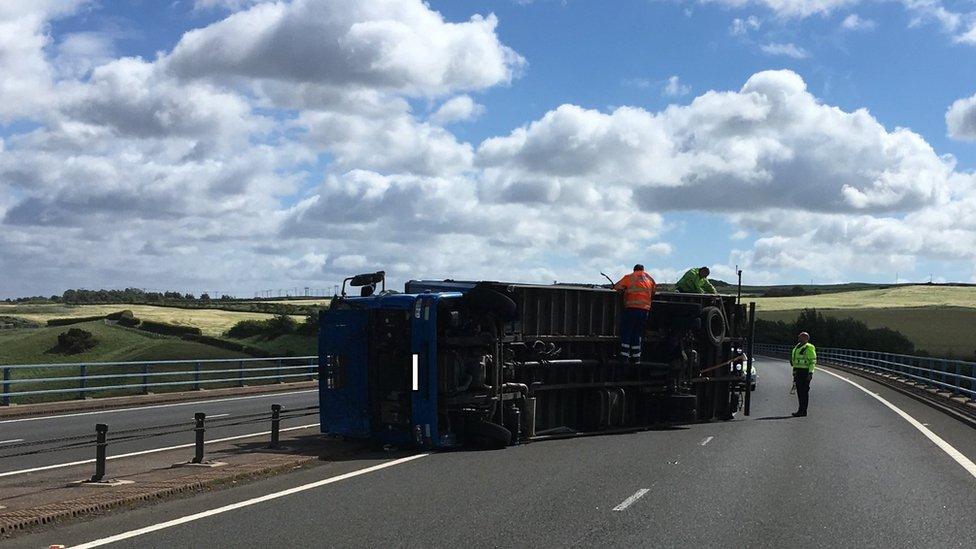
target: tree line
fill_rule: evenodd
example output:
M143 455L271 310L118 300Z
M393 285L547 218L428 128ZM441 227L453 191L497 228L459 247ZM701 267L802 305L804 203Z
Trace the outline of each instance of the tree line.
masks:
M173 291L147 291L137 288L127 288L123 290L99 290L71 289L64 291L61 295L21 297L4 299L8 303L41 303L90 304L159 303L169 302L192 303L226 302L235 301L234 297L225 294L215 298L204 292L198 297L191 293L184 293Z
M796 334L804 331L811 334L811 342L818 346L867 350L900 354L927 354L923 351L917 351L913 342L903 334L889 328L869 328L864 322L851 318L842 319L823 315L814 309L804 309L794 322L775 321L756 319L755 334L757 342L773 344L796 344Z

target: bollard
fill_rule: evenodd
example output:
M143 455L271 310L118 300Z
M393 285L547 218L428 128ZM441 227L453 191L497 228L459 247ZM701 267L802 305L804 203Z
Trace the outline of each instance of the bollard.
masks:
M277 449L279 445L280 419L280 415L282 407L278 404L272 404L271 408L272 414L271 441L269 447L271 449Z
M199 412L194 414L195 426L195 454L191 462L192 463L198 464L203 462L204 450L204 438L205 428L204 426L206 414L201 412Z
M94 475L90 478L89 482L98 482L102 481L105 475L105 468L107 443L106 438L108 427L106 424L96 424L96 470Z

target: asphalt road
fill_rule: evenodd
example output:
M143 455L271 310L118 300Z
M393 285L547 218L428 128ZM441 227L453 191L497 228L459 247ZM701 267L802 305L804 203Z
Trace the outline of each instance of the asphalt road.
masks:
M679 429L541 442L495 451L436 453L348 478L334 477L400 458L397 454L363 456L188 499L113 514L9 540L9 547L41 547L53 544L77 545L203 512L211 515L118 541L113 547L198 547L529 546L762 546L767 547L908 546L976 547L973 510L976 506L976 477L904 419L870 395L822 371L815 376L809 417L783 418L796 408L785 363L765 360L758 364L761 378L751 417ZM969 459L976 459L976 433L970 428L907 397L866 380L846 375L924 424ZM224 510L219 508L293 488L294 492Z
M61 442L45 446L14 447L22 443L95 433L95 423L103 423L109 425L109 438L117 431L161 425L182 423L188 429L192 428L194 413L205 412L212 423L207 429L207 440L266 431L270 429L270 420L240 425L227 425L247 421L244 415L270 412L271 403L281 404L286 410L318 405L318 396L315 388L272 394L249 395L242 397L216 397L212 400L206 400L135 407L12 419L0 421L0 480L10 477L6 473L94 458L94 449L89 447L10 457L3 457L12 454L57 447ZM109 443L108 456L191 443L195 440L193 432L182 432L150 438ZM318 415L283 420L282 428L318 423Z

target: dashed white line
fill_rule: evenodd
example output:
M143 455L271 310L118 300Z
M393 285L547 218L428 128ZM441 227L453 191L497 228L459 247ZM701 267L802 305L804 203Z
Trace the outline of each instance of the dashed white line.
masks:
M650 489L642 488L626 499L618 505L611 510L614 511L622 511L626 509L635 502L649 492Z
M208 419L212 419L217 418L230 416L232 414L226 413L222 413L224 414L219 414L209 415L205 417Z
M382 463L377 465L281 491L197 513L138 529L103 538L75 546L74 549L88 549L128 539L223 513L327 485L382 469L394 466L428 456L430 454L420 454Z
M264 393L257 395L206 400L192 400L184 402L123 408L118 408L58 415L32 417L4 420L0 421L1 424L43 420L103 414L150 409L194 405L252 399L277 397L289 395L317 392L317 388L307 390L271 393Z
M700 446L704 446L708 444L710 441L714 439L714 437L712 436L710 436L706 438L701 442L700 441Z
M25 439L20 438L22 439L16 439L4 440L0 441L0 444L5 444L12 443L21 442Z
M48 470L67 467L95 462L95 458L77 461L63 463L20 470L4 472L0 473L0 477L12 476L40 471ZM106 460L112 460L184 448L193 447L193 443L185 444L146 450L111 456L107 456ZM240 435L205 441L204 444L209 444L230 441L259 436L268 435L272 431L263 431L263 432ZM304 425L280 429L280 432L290 431L310 428L319 426L319 423Z

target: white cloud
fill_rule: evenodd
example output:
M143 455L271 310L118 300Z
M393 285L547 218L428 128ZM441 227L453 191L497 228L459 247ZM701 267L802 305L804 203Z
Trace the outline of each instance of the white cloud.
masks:
M676 75L672 75L667 80L662 92L665 97L678 97L686 95L691 92L691 86L681 83L679 77Z
M758 30L761 26L761 20L753 15L751 15L745 18L735 18L732 22L729 31L732 36L747 36L752 31Z
M360 86L415 95L437 95L459 90L479 89L511 81L525 63L521 56L499 42L495 32L497 17L476 15L466 22L452 24L418 0L374 0L350 3L339 3L322 0L296 0L290 3L263 3L235 13L212 25L186 33L165 61L170 72L184 78L241 78L336 86Z
M607 193L614 189L653 210L693 208L722 210L755 208L757 199L784 207L803 207L813 210L887 210L919 207L940 199L953 164L939 157L921 137L905 129L886 130L864 110L849 113L822 104L806 90L804 81L791 71L768 71L752 76L739 92L706 92L686 106L672 106L658 114L626 106L607 114L566 104L504 137L488 139L479 146L477 162L492 196L518 202L554 202L577 199L589 192Z
M430 116L429 120L436 125L444 125L461 121L470 121L475 119L482 115L485 111L484 106L475 102L469 95L461 95L452 98L445 102Z
M792 43L769 43L759 47L763 52L769 55L784 56L790 57L796 59L801 59L809 57L808 51Z
M876 24L873 20L861 18L858 14L851 14L844 18L841 24L841 28L848 30L872 30L876 28Z
M949 136L956 139L965 140L976 140L976 95L957 100L948 108L945 118Z
M0 13L21 22L16 44L0 34L0 65L14 72L0 83L0 119L30 118L30 129L0 139L0 265L6 293L25 294L76 286L132 284L229 291L273 287L284 278L316 287L357 270L386 268L394 280L427 276L539 280L593 280L602 268L622 272L640 260L662 281L679 273L674 247L665 240L674 210L703 210L725 217L740 248L728 254L760 278L773 280L784 270L816 269L832 276L864 261L873 269L910 265L921 257L976 262L976 181L909 129L884 127L867 110L841 110L811 95L799 74L770 70L752 75L739 90L714 90L656 112L626 105L606 112L565 103L509 132L471 145L450 131L451 122L475 119L483 110L466 91L506 85L524 63L497 38L493 16L451 23L420 2L325 3L306 0L292 3L214 3L210 6L236 11L213 25L188 33L172 51L153 59L113 58L110 40L82 33L55 41L48 36L50 20L73 13L62 4L2 3ZM647 83L665 92L690 93L676 76ZM965 136L953 115L946 114L950 132ZM438 106L431 115L413 112L417 105ZM31 97L11 94L18 85L36 92ZM715 273L731 273L730 266L715 262ZM340 38L323 45L325 30Z

